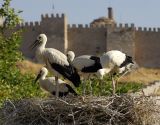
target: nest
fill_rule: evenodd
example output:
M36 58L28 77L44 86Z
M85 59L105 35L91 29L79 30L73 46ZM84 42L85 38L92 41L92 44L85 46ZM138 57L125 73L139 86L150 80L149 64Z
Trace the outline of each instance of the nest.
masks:
M0 124L5 125L140 125L144 123L149 125L153 125L153 123L160 123L159 118L156 118L157 114L154 113L160 113L160 108L155 105L154 101L149 98L143 97L136 97L134 98L130 96L126 95L121 96L99 97L87 97L83 98L79 97L77 98L69 96L63 99L57 99L53 98L45 99L26 99L14 101L9 101L11 100L6 101L0 111Z

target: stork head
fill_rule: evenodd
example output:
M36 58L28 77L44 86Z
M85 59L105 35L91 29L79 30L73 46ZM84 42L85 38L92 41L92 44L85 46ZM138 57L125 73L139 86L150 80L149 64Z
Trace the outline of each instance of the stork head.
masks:
M32 49L38 46L45 45L47 41L47 36L44 34L40 34L31 46Z
M126 56L128 64L126 66L127 71L128 70L133 70L131 69L135 66L135 62L134 62L132 57L130 56Z
M75 57L75 53L72 51L68 51L67 54L67 59L71 61L72 62L73 61Z
M126 55L126 58L125 63L122 64L119 68L119 72L120 74L126 72L132 72L130 71L134 70L138 68L138 64L134 61L133 62L133 58L129 56Z
M39 78L44 77L48 74L48 70L44 67L42 67L37 76L35 80L35 84Z

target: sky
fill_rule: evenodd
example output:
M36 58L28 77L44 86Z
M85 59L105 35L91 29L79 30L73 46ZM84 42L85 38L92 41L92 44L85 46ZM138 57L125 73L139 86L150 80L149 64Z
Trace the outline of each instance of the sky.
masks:
M23 11L20 16L24 19L25 22L36 21L40 21L41 17L41 14L45 14L58 13L60 14L65 13L69 24L88 24L94 20L95 19L100 17L107 16L108 13L107 10L108 7L113 7L114 17L117 23L134 23L137 27L141 26L142 27L160 27L160 0L12 0L11 6L15 8L17 10L23 10ZM2 3L2 0L0 0L0 3Z

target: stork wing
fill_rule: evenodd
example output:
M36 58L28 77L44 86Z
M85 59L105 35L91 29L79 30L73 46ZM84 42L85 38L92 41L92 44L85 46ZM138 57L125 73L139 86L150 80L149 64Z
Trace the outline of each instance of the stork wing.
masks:
M77 68L80 72L82 68L87 67L93 65L94 65L95 61L90 59L91 56L89 55L81 55L83 56L76 57L73 61L72 63L75 68L76 66L76 70Z
M70 66L63 65L65 66L59 65L61 64L53 63L49 62L52 68L62 75L63 77L68 79L70 81L77 87L79 86L80 82L80 77L75 68L74 68L69 65Z
M100 58L92 55L82 55L84 56L80 56L74 59L73 64L77 69L82 71L83 72L87 73L91 73L98 72L96 71L102 68L102 67L100 63Z
M64 54L57 50L52 48L48 48L44 51L44 55L46 55L43 57L47 58L44 60L48 61L52 68L55 70L65 78L66 78L70 81L77 87L79 86L80 82L80 77L77 72L76 69L71 66L67 60L67 58Z
M100 63L100 57L95 56L91 56L90 59L95 61L95 63Z
M69 64L67 60L67 57L61 52L55 49L51 48L47 48L44 52L45 57L44 55L46 62L47 60L51 63L55 63L61 65L65 65L69 66Z

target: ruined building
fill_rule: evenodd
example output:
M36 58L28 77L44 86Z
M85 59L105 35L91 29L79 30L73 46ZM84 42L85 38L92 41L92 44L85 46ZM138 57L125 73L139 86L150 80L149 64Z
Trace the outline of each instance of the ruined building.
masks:
M23 41L21 47L22 52L26 57L34 59L34 50L29 49L29 47L36 38L40 33L45 33L48 38L47 47L52 47L57 49L65 53L66 51L71 50L75 52L77 56L84 54L101 54L104 52L115 49L122 51L126 53L131 56L133 56L138 64L143 67L151 67L153 68L160 67L160 29L135 27L134 24L116 24L114 19L113 12L112 8L108 8L108 17L103 17L95 20L88 25L84 25L80 24L76 25L74 24L72 25L68 25L66 16L64 14L60 15L59 14L48 16L49 15L41 16L41 22L34 22L27 23L17 26L17 28L22 28L26 31L23 34Z

